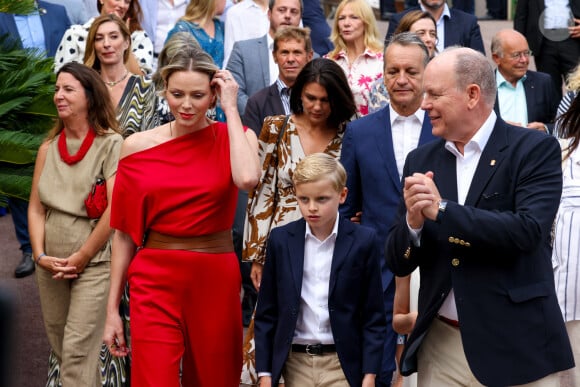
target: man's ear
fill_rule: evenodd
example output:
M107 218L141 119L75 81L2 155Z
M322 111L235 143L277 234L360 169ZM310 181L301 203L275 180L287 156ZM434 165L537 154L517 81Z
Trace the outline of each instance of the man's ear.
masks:
M339 202L341 204L343 204L346 200L348 193L348 188L344 186L340 193Z
M481 89L479 85L475 84L471 84L467 86L467 97L468 99L467 104L469 109L471 109L477 105L481 99Z

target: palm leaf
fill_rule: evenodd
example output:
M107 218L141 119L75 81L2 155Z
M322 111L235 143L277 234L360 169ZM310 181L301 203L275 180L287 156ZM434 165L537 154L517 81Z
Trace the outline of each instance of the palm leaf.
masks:
M33 165L21 166L15 166L10 164L0 163L0 195L4 194L8 196L20 198L28 201L30 194L30 188L32 183Z
M34 0L0 0L0 12L7 13L13 13L22 15L31 13L34 9Z
M8 162L14 164L27 164L34 163L37 151L45 136L43 135L33 135L28 133L20 132L6 131L0 130L0 162Z
M4 36L0 40L0 109L0 194L22 198L27 200L29 196L34 163L37 151L48 130L53 126L56 115L56 110L52 101L54 89L53 59L44 57L35 49L19 49L17 43ZM0 0L0 9L5 4L24 3L24 1L13 1L9 2Z

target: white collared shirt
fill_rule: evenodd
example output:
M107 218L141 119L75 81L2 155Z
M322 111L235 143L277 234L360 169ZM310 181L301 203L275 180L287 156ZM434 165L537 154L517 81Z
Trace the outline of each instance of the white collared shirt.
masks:
M164 46L166 38L169 32L174 26L178 19L184 16L187 5L187 0L174 0L173 5L167 0L158 0L157 19L157 24L154 26L155 30L154 40L154 53L159 54L162 50Z
M523 81L528 77L525 75L518 80L515 87L505 79L498 69L496 72L496 82L498 93L498 99L500 115L504 120L519 124L524 127L526 127L528 123L528 115L526 97Z
M457 193L458 204L464 204L476 169L478 165L481 155L493 131L497 117L493 110L488 118L472 138L464 147L464 153L461 154L454 143L450 141L446 141L445 148L456 157ZM453 288L447 297L439 310L439 314L449 319L458 320L458 316Z
M278 65L274 62L273 53L272 55L273 50L274 42L273 38L271 37L269 33L267 33L268 52L268 56L269 62L268 62L270 78L268 83L266 84L271 84L278 78L279 74L279 70Z
M574 17L571 11L570 4L571 0L545 0L544 19L544 29L566 29L570 26L574 26Z
M445 47L445 16L451 18L450 10L447 4L445 2L443 11L440 17L436 22L437 33L437 37L438 37L436 46L439 53L443 51ZM419 2L422 11L427 12L429 11Z
M268 8L264 9L253 0L244 0L231 7L228 11L225 23L224 42L224 59L223 66L226 67L235 42L250 39L258 38L267 33L269 29Z
M331 329L328 302L331 266L338 229L339 216L338 212L333 229L330 235L323 241L318 240L312 233L310 227L306 223L303 274L300 307L293 339L293 343L302 344L313 344L317 343L328 344L335 344Z
M418 145L425 114L423 110L419 109L414 113L407 117L401 116L393 109L392 105L389 105L390 115L390 121L394 151L399 179L401 179L403 174L403 169L406 158L409 152L415 149Z

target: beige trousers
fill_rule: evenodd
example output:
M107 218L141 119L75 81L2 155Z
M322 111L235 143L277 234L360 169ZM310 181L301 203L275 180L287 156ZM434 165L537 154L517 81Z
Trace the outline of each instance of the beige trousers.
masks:
M320 356L312 356L305 353L299 353L291 351L286 362L282 373L285 383L285 387L348 387L349 385L343 372L338 357L337 353L331 353Z
M470 387L484 387L477 380L470 369L465 356L459 329L443 322L435 318L418 352L418 387L451 387L455 386ZM517 386L520 387L559 387L560 374L556 373L530 383Z
M54 280L51 273L37 266L36 274L44 323L50 345L59 363L60 369L60 376L63 387L93 387L100 386L99 356L106 314L106 305L109 288L110 262L100 262L93 265L88 265L78 278L73 280Z

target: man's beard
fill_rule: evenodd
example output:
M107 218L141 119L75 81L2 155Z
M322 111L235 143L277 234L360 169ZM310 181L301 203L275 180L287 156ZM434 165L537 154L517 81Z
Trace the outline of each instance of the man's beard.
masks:
M445 3L446 2L442 2L439 4L427 4L426 1L421 1L421 3L426 9L431 11L435 11L443 7Z

